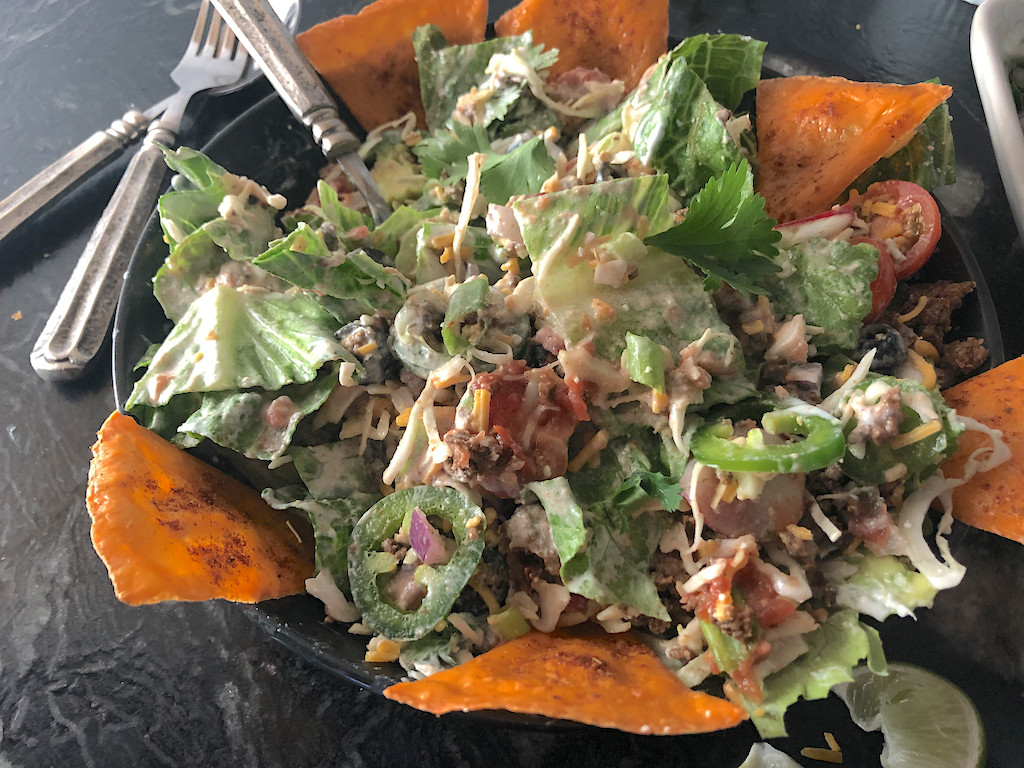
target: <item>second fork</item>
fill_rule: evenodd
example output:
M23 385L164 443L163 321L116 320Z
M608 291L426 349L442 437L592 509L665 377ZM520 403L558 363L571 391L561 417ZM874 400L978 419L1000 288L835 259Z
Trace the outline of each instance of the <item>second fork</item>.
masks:
M78 377L103 345L116 305L125 270L152 210L153 203L161 189L167 171L161 146L174 147L184 111L193 95L207 89L233 82L241 77L248 57L218 13L203 0L186 52L170 76L180 89L170 100L162 117L151 125L140 149L127 168L34 347L30 357L33 368L43 379L68 380Z

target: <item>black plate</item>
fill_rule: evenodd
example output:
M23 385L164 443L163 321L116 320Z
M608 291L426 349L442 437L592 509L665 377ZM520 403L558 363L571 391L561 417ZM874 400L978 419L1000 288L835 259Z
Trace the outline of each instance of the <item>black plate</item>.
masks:
M291 207L301 204L315 184L324 159L310 138L307 129L297 122L278 98L272 94L241 115L203 149L211 158L233 172L252 178L287 197ZM242 609L274 639L305 658L365 688L379 692L398 680L403 672L397 664L365 664L365 638L349 634L346 626L324 623L322 604L307 594L271 601ZM168 253L155 213L129 265L115 320L113 350L113 373L116 402L122 408L137 377L132 369L150 344L161 341L172 327L153 295L151 280ZM943 217L944 231L935 254L920 274L920 279L975 280L977 288L957 314L953 337L980 336L986 340L994 363L1003 362L1003 344L993 304L980 269L949 215ZM506 714L494 717L518 724L561 725L560 721Z

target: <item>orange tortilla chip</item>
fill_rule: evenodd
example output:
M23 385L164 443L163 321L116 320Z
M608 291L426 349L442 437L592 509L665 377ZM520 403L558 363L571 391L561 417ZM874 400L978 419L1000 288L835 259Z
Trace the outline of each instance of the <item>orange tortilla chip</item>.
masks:
M756 112L759 168L755 188L765 197L767 213L781 221L803 218L827 210L859 175L881 158L901 148L912 138L917 128L952 92L948 86L929 83L910 85L853 82L843 78L802 76L762 80L757 88Z
M376 0L355 15L344 15L322 23L297 36L296 41L318 72L341 99L364 129L370 130L383 123L397 119L411 111L415 112L422 127L426 122L420 98L419 77L412 44L412 34L421 25L432 24L439 26L450 44L466 44L482 41L486 30L487 0Z
M461 665L416 681L399 683L384 690L385 697L437 715L455 711L498 709L568 720L635 733L666 735L703 733L733 727L746 718L746 713L730 702L687 688L642 641L627 635L588 636L531 632L497 647Z
M116 412L107 419L98 434L90 467L87 500L93 545L106 566L118 599L136 606L168 600L198 601L216 598L249 603L304 592L304 580L313 573L313 536L306 530L301 544L295 531L288 526L289 514L271 509L256 492L192 456L136 423L132 418ZM300 522L296 530L308 529Z
M954 516L965 523L1024 544L1024 463L1020 460L1024 453L1024 357L1019 357L944 391L945 400L960 413L1000 430L1013 456L1010 461L987 472L977 474L964 485L953 491ZM973 451L988 444L988 438L976 431L968 431L961 436L957 451L942 468L948 477L961 477L967 459Z
M629 0L614 2L607 0L523 0L520 4L503 14L495 24L497 36L513 36L532 30L535 42L559 50L558 62L548 70L551 76L556 76L577 67L599 69L611 78L624 80L627 92L636 86L645 70L667 51L668 29L668 0Z

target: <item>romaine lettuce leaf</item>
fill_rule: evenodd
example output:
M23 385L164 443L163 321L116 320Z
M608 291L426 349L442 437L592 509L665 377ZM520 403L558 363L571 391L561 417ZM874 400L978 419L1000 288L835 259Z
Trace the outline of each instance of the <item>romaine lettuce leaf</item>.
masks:
M501 88L491 89L482 87L492 78L485 72L494 54L510 54L518 50L528 65L537 71L550 67L558 52L542 52L542 46L533 46L532 33L528 32L520 36L497 38L474 44L449 46L438 28L432 25L418 28L413 37L415 56L419 67L421 96L429 127L432 131L442 126L453 126L452 115L460 96L477 87L485 100L475 122L485 128L496 124L495 135L513 135L534 122L542 127L558 123L557 118L533 96L525 80L520 77L509 77L501 79Z
M668 621L669 617L650 575L650 557L671 520L663 513L647 512L623 524L618 515L596 504L584 509L578 504L566 478L560 478L528 484L527 488L537 496L545 510L552 530L552 539L561 562L560 575L569 591L605 604L624 604L646 615Z
M382 224L371 232L369 238L369 245L381 251L384 255L397 263L401 252L406 243L415 243L415 232L420 223L436 216L442 211L438 208L421 211L408 206L401 206L394 211Z
M731 34L704 34L685 38L670 55L674 58L683 57L688 65L704 82L713 98L728 110L735 110L746 92L756 87L760 79L763 53L767 43L746 36Z
M179 431L205 437L220 445L253 459L272 460L282 455L288 448L299 420L319 409L338 383L336 366L325 366L318 377L311 382L286 386L278 391L251 390L204 393L201 405L179 427ZM277 419L267 418L273 407L279 409L281 414Z
M813 337L819 351L832 349L849 350L855 347L863 320L870 313L872 302L870 284L878 275L878 252L873 246L867 244L851 245L844 241L815 238L778 253L776 263L783 268L781 275L763 278L776 311L790 315L802 314L807 324L824 328L823 332Z
M634 145L634 150L638 159L656 170L667 174L672 189L685 199L693 195L710 179L716 177L743 158L742 152L727 131L721 115L722 108L715 100L699 75L681 58L665 57L657 64L649 77L630 97L623 113L624 126Z
M139 404L155 406L164 405L175 395L185 392L204 392L255 388L277 390L288 384L310 382L324 363L341 357L345 351L333 334L341 327L337 320L306 295L239 291L225 286L216 286L195 301L161 346L149 368L136 385L126 404L127 409Z
M764 698L760 704L746 703L752 719L762 738L773 738L785 736L784 716L786 709L800 698L813 700L825 698L834 685L852 680L851 670L865 659L873 660L874 668L884 664L883 660L875 658L880 647L876 630L859 622L857 611L846 609L833 614L819 629L803 636L809 647L807 652L783 669L767 677L763 683Z
M357 495L380 494L378 480L382 471L381 462L366 453L359 455L360 441L357 437L342 441L307 447L292 446L288 454L293 458L295 469L313 497L320 500L342 498Z
M275 223L276 211L257 196L239 194L244 180L228 172L201 153L187 148L172 151L164 148L165 162L180 175L174 178L173 190L161 196L157 205L164 236L171 249L167 259L155 277L154 292L169 319L177 322L201 291L203 283L215 277L230 260L252 262L278 233ZM247 281L265 285L267 275L260 270L250 270L244 274Z
M357 494L344 498L318 500L303 494L301 487L264 491L263 497L275 509L299 509L306 512L313 527L315 542L315 565L317 573L324 570L329 571L339 589L347 593L349 586L347 564L348 546L354 524L381 496L370 494Z
M141 425L181 448L189 448L197 446L202 438L198 436L179 431L179 427L202 404L202 395L195 393L185 393L176 396L163 406L157 407L138 405L131 408L129 412Z
M367 314L380 310L395 312L402 307L405 297L405 283L400 276L377 263L362 250L332 253L326 245L321 234L302 223L286 237L276 242L254 262L255 265L303 289L314 293L357 302Z
M617 362L624 348L626 332L642 335L676 353L709 330L714 337L705 349L726 355L736 343L690 265L660 250L645 247L634 232L646 226L652 234L672 226L667 179L662 175L613 180L519 200L512 205L533 265L537 288L535 295L545 320L570 345L592 338L597 356ZM632 274L624 285L597 284L592 260L578 256L585 241L590 249L606 248L609 256L628 262ZM602 302L612 309L599 321L594 317L595 302Z

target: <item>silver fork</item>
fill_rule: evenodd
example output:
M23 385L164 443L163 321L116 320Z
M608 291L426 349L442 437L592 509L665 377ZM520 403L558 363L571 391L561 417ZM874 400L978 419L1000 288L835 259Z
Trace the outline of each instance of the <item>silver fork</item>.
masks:
M144 228L167 171L160 145L175 146L183 114L192 96L204 90L234 82L242 76L248 56L220 15L203 0L186 52L170 75L180 90L170 98L162 117L150 125L142 146L127 168L34 347L30 357L34 369L44 379L67 380L79 376L104 343L127 265Z

